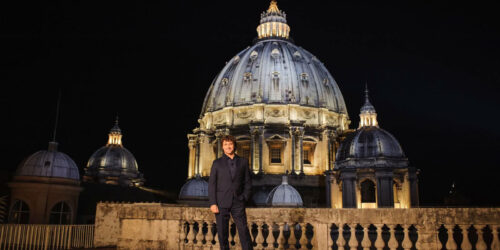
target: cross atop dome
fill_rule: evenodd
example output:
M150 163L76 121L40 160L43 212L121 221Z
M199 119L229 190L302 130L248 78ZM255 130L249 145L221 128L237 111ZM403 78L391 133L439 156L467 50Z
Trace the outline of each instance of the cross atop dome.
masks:
M259 39L270 38L277 38L288 39L289 37L290 28L287 24L286 19L286 13L278 9L277 2L278 1L272 0L269 7L267 11L263 12L261 15L260 25L257 27L258 37Z
M272 0L268 9L267 12L268 13L274 12L275 13L280 13L280 11L277 5L277 1L276 0Z

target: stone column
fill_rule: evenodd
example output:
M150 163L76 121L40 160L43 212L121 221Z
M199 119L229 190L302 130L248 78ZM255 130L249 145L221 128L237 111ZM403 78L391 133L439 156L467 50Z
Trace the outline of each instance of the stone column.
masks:
M324 130L323 131L321 135L322 139L326 146L325 152L326 154L324 155L325 159L324 166L325 171L333 170L335 159L335 131L329 128L328 128Z
M292 146L293 146L292 153L292 174L297 174L297 170L300 174L304 174L303 167L303 145L304 127L302 126L291 126Z
M193 134L188 134L188 144L189 152L188 171L188 179L193 178L195 174L195 168L197 161L197 145L198 143L197 136Z
M356 182L356 170L346 169L341 171L340 177L342 181L342 200L343 208L355 208L357 207L356 200L356 186L355 188Z
M262 125L251 124L250 126L251 142L251 150L250 155L251 153L251 159L250 163L252 167L252 171L256 174L261 173L263 173L262 164L262 152L264 132L264 126Z
M418 172L416 169L411 167L408 170L410 189L410 206L413 207L417 207L419 206L419 202L418 183L418 177L417 179Z
M326 206L328 207L332 207L332 203L331 198L332 191L331 187L333 180L333 175L332 171L325 171L325 179L326 197Z
M375 171L375 175L377 180L377 204L379 208L388 207L394 207L393 174L392 170L388 169L381 169Z

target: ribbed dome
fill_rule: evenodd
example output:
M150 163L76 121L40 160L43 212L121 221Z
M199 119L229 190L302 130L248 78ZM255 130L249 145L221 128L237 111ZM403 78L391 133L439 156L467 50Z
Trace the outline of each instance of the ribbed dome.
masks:
M118 125L118 121L117 120L110 132L107 145L102 147L92 154L87 164L84 180L97 180L102 183L119 184L124 186L137 185L142 185L144 180L138 169L138 165L133 154L122 145L122 137L121 130Z
M341 144L336 156L336 168L347 166L354 166L353 164L362 160L367 160L372 161L376 165L377 159L396 160L400 160L403 162L407 162L405 155L399 143L393 135L386 131L378 127L372 126L366 126L359 129L355 132L347 136L347 137ZM382 163L386 161L378 161Z
M257 42L255 45L244 50L230 60L214 80L205 98L201 114L221 109L228 106L250 105L255 103L284 104L292 103L312 107L323 107L335 112L347 114L344 100L336 82L323 64L309 52L286 40L268 39Z
M282 184L274 188L269 194L267 198L267 204L271 206L302 206L303 202L301 196L297 190L293 186L289 185L287 179L287 175L283 176L283 180Z
M87 165L88 168L102 168L108 171L115 172L119 176L123 172L138 173L138 166L135 158L130 151L123 147L112 145L107 145L109 146L104 146L97 150L90 158Z
M17 176L29 176L52 177L64 178L76 180L80 181L79 171L75 162L67 155L61 152L57 151L57 142L49 142L49 150L42 150L35 153L25 159L18 167L15 174Z
M204 180L198 176L198 177L192 179L185 183L182 187L179 194L179 199L208 199L208 182Z
M277 6L276 1L272 1L267 12L262 13L260 24L257 29L258 33L258 40L254 45L245 49L232 58L215 78L210 87L205 98L201 113L201 117L207 112L219 110L225 107L249 105L257 103L276 104L297 104L305 106L326 108L337 113L347 114L344 100L337 84L325 66L314 56L304 49L294 44L288 38L288 33L290 29L286 23L286 15Z

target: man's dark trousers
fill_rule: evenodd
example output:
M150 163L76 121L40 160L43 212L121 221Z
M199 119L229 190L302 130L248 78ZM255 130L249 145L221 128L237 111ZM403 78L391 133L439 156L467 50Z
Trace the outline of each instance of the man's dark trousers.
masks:
M228 224L230 216L232 216L237 228L241 244L241 246L244 250L253 248L247 224L245 209L245 202L249 200L252 186L251 178L251 174L247 160L236 155L231 159L224 154L222 157L215 160L212 165L209 181L208 194L209 192L209 204L218 206L219 212L216 216L217 229L219 241L221 249L229 249L228 237L229 229Z
M220 247L220 249L229 249L229 243L228 239L229 233L229 225L230 215L232 216L238 232L242 249L245 250L249 249L253 249L249 231L246 218L244 202L240 201L235 197L233 200L232 207L230 208L219 208L219 213L216 215L217 231Z

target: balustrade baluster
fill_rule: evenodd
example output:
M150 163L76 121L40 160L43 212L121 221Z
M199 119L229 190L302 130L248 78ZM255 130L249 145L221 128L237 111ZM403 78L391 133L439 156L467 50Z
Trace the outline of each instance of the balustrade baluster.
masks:
M492 231L492 238L491 249L500 249L500 244L498 236L498 226L500 225L491 225Z
M268 247L272 249L275 248L275 244L277 241L274 236L274 233L273 233L275 226L273 226L277 223L273 222L268 225L268 231L269 231L267 239Z
M187 237L185 229L186 227L186 221L182 220L179 223L179 247L182 249L184 249L184 244L186 244L186 242L184 241L186 238Z
M356 234L356 228L357 224L351 224L349 225L350 229L350 237L348 245L350 248L351 249L357 249L358 245L358 241L355 234Z
M290 232L290 236L288 240L288 245L293 248L295 248L295 245L297 242L295 234L295 225L293 224L288 224L288 227Z
M194 222L193 220L189 220L188 223L189 231L187 237L188 242L187 243L188 246L193 246L195 237L194 228Z
M453 231L454 225L450 224L446 224L448 225L445 225L447 230L448 238L448 239L446 243L446 249L449 250L453 250L457 249L457 245L453 237Z
M364 250L370 250L371 245L371 241L369 239L368 235L370 224L364 224L362 225L363 229L363 238L361 242L361 246L362 246Z
M264 249L263 243L264 243L263 231L263 227L264 223L262 221L258 221L256 222L257 228L257 235L255 240L256 244L256 249Z
M203 246L203 237L204 239L203 230L203 220L199 220L195 222L199 223L198 224L198 231L195 237L196 241L196 246L200 247Z
M486 242L484 240L484 231L481 229L484 229L480 226L478 226L477 229L478 240L476 244L476 249L479 250L486 250L487 248ZM475 227L474 224L472 227L476 228Z
M382 238L382 232L384 224L375 224L376 228L377 236L375 243L375 248L376 246L377 250L382 250L385 246L385 244Z
M327 243L328 249L332 249L333 245L334 245L333 242L334 244L332 237L332 226L333 224L328 223L327 226Z
M215 236L212 231L213 227L213 221L208 221L207 224L207 232L206 239L207 243L206 244L207 246L211 246L213 245L213 241L215 237Z
M411 225L404 224L403 226L404 234L404 240L403 238L402 245L403 249L407 250L411 249L412 245L412 243L409 236L409 228Z
M388 243L388 247L392 250L396 250L398 246L398 243L395 236L395 228L397 227L397 223L396 225L388 225L390 233L390 237Z
M218 235L220 233L217 231L217 227L216 224L212 226L216 227L215 228L214 238L215 243L213 249L219 249L220 247Z
M299 243L301 249L307 249L307 245L308 241L306 234L306 231L307 223L300 223L301 235Z
M337 242L338 250L344 250L345 248L344 249L346 242L344 238L343 235L344 227L343 229L344 224L343 223L339 223L338 226L338 235Z
M180 231L179 232L179 240L178 242L180 247L183 249L185 244L185 240L187 236L185 231L186 229L185 221L183 220L181 220L179 224Z
M472 246L468 236L468 226L470 225L462 225L462 232L463 238L462 242L461 247L463 250L471 250L472 248Z
M278 245L278 249L284 249L285 243L284 231L284 227L285 223L283 222L279 222L278 224L279 228L279 232L277 240Z

